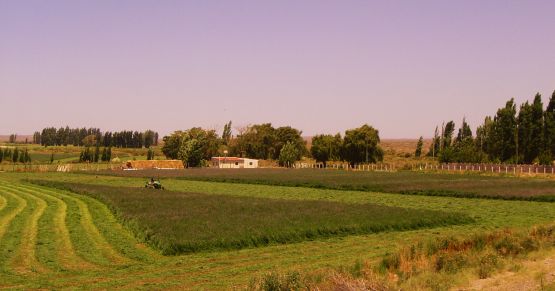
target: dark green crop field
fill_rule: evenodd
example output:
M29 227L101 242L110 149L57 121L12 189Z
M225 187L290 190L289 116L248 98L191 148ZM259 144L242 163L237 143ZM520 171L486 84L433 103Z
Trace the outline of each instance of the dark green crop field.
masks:
M455 213L394 207L372 204L353 204L331 201L274 199L251 197L163 191L140 188L103 186L86 184L38 181L34 182L44 186L55 187L90 196L104 202L141 237L164 254L171 255L207 250L236 249L279 243L289 243L326 237L374 233L385 231L395 231L469 223L474 221L467 216Z
M368 191L417 195L440 196L476 198L489 198L515 200L527 200L551 202L555 202L555 180L535 178L522 178L495 176L489 176L474 174L451 174L407 172L360 172L329 170L295 169L188 169L181 170L158 171L154 170L134 171L120 171L106 172L102 174L129 177L154 177L217 182L239 183L316 188L342 190Z

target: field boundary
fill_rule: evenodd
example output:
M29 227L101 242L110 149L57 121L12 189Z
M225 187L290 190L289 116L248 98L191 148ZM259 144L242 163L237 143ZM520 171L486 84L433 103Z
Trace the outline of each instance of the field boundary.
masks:
M0 164L0 172L70 172L91 171L114 170L122 170L122 163L55 163L49 164L51 163L32 164L34 163L26 164Z
M300 187L332 190L347 191L376 192L392 194L429 196L450 197L457 198L480 199L503 200L533 201L538 202L555 202L555 195L546 195L525 197L515 196L490 195L459 191L434 189L424 190L402 190L394 191L360 185L356 186L350 185L340 185L335 187L327 185L310 183L301 183L293 182L291 183L275 181L247 180L228 178L209 178L199 179L195 177L176 177L175 179L183 180L228 183L241 184L262 185L288 187Z
M361 171L368 172L393 172L405 170L415 171L438 172L467 173L481 173L500 174L518 176L547 175L551 176L555 175L555 166L527 164L509 164L475 163L443 163L439 164L435 163L408 163L401 166L395 164L385 163L366 164L366 163L352 165L348 163L304 163L298 162L292 166L296 169L310 169L333 170Z

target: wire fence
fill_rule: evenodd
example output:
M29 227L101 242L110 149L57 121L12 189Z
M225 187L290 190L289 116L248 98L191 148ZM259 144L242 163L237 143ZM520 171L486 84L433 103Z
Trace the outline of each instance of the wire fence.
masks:
M446 171L455 172L473 172L496 173L512 174L516 175L525 174L555 174L555 167L551 165L534 165L524 164L520 165L514 164L477 164L455 163L449 163L447 164L420 164L416 170L424 171L427 170Z
M394 164L385 163L369 164L356 164L352 165L348 163L335 163L331 164L315 163L298 163L293 164L293 168L300 169L327 169L338 170L361 171L375 171L392 172L400 170L420 171L467 172L473 172L520 175L529 174L544 174L555 175L555 166L545 165L527 165L505 164L478 164L456 163L448 163L444 164L430 163Z
M293 164L293 168L300 169L312 168L313 169L325 169L340 170L363 171L378 171L391 172L397 170L396 165L387 163L363 164L356 164L352 165L348 163L326 163L328 164L320 163L299 163L301 162Z
M525 175L536 175L540 174L551 175L555 175L555 166L549 165L526 165L504 164L478 164L456 163L439 164L435 163L419 163L405 164L381 163L367 164L331 163L307 163L297 162L292 165L292 168L301 169L318 169L337 170L375 172L393 172L401 170L418 171L450 172L457 173L472 172L502 174ZM87 171L118 170L122 169L122 163L77 163L55 164L18 164L2 163L0 166L0 172L70 172Z

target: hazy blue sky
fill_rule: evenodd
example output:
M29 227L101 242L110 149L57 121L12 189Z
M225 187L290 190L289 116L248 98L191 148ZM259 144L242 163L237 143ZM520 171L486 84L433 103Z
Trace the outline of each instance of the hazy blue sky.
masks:
M220 129L229 119L237 126L263 122L298 127L307 135L338 132L367 123L379 128L382 138L432 136L435 125L452 118L459 124L464 115L474 129L486 114L493 114L509 97L515 97L518 103L531 98L538 90L546 103L555 88L555 1L439 1L305 1L301 0L257 1L54 1L0 0L0 134L17 133L26 134L47 126L94 126L107 130L152 128L164 134L174 130L198 126Z

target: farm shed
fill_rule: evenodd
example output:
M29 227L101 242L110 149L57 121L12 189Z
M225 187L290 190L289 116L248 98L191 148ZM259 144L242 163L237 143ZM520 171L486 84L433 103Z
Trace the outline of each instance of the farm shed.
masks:
M183 162L179 160L132 160L124 163L123 168L125 170L131 170L152 169L184 169Z
M211 165L212 167L223 168L258 168L258 160L254 159L243 158L233 157L212 157L211 161Z

